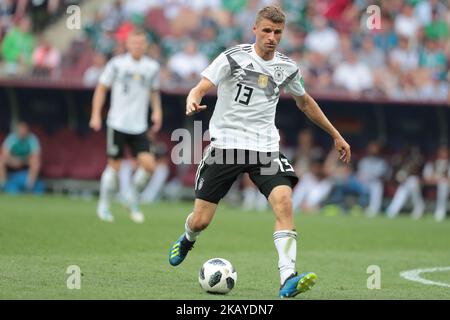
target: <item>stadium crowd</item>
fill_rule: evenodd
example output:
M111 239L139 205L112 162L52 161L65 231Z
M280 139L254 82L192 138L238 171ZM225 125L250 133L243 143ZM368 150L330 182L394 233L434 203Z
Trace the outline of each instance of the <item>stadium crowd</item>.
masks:
M199 74L215 56L225 49L239 43L253 43L252 23L254 12L263 5L277 3L288 13L288 22L280 50L297 61L301 68L308 90L314 93L345 94L351 97L385 98L398 100L447 101L449 96L450 18L449 1L437 0L395 0L391 1L345 0L292 1L286 0L197 0L193 1L177 0L119 0L107 2L95 13L94 20L84 23L84 36L94 52L91 56L91 66L85 70L84 81L89 86L94 84L107 59L125 51L124 39L135 24L146 29L151 44L148 54L162 64L162 87L166 89L187 89L198 80ZM28 0L13 1L1 0L0 7L1 70L3 75L40 75L58 77L64 55L52 46L51 40L42 38L39 33L62 11L57 8L81 1L59 0L36 1ZM374 21L366 9L373 4L377 4L381 7L380 28L369 30L367 21Z

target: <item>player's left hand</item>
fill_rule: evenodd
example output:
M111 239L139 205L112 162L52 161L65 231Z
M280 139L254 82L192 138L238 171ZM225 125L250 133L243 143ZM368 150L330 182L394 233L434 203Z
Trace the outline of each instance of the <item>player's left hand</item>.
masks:
M159 112L153 112L151 117L152 123L151 131L155 133L159 131L161 129L162 123L162 114Z
M335 148L339 153L340 157L338 158L341 160L345 163L349 163L351 158L351 156L350 145L341 137L339 137L335 139L334 144L335 144Z

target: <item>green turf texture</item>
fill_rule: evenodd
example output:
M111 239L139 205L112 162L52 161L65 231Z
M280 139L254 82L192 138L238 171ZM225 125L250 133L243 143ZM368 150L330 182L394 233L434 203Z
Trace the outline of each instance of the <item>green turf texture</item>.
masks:
M34 197L30 196L13 197L0 195L0 299L228 299L277 299L279 284L276 253L272 238L274 218L271 212L247 212L224 205L220 205L212 224L201 236L185 261L177 268L168 264L168 249L182 232L185 219L192 206L192 202L176 203L165 203L143 206L147 221L142 225L134 224L129 218L125 209L117 205L112 206L116 221L112 224L99 221L95 213L96 202L57 196ZM413 221L406 214L392 220L381 216L370 219L364 217L342 216L330 217L319 215L295 215L298 237L298 251L297 266L300 272L313 270L318 276L318 282L312 290L294 299L450 299L450 288L422 284L402 279L399 274L403 270L450 266L450 219L437 224L430 214L420 221ZM197 278L199 269L203 262L214 257L220 257L230 260L238 272L237 284L231 293L225 296L207 294L200 289ZM81 270L81 290L68 290L66 268L71 265L78 265ZM378 265L381 269L381 289L368 290L366 268L371 265ZM450 284L450 272L423 274L429 280Z

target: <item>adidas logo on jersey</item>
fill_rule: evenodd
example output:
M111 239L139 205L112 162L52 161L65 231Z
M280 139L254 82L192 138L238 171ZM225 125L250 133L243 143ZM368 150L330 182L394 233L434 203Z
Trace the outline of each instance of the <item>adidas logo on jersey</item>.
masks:
M251 63L249 64L244 68L251 70L254 70L253 64Z

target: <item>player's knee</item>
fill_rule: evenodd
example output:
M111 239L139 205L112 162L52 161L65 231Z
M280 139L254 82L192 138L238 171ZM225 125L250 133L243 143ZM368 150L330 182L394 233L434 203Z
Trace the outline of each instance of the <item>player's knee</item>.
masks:
M284 212L288 212L292 210L292 202L290 194L285 193L281 193L273 196L272 204L275 210L277 211Z
M150 156L144 156L140 157L139 162L140 166L149 173L152 173L154 170L156 163L153 157L149 155Z
M192 230L192 231L197 232L201 231L207 228L211 222L210 219L205 217L206 216L198 215L193 215L191 218L189 223Z

